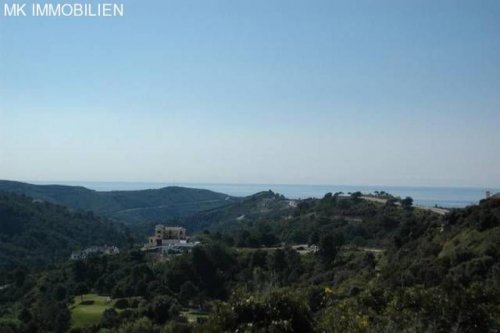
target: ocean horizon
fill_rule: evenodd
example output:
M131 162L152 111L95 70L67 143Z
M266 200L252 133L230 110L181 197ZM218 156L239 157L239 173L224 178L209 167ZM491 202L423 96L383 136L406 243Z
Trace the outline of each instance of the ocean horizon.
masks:
M415 205L429 207L440 206L438 207L458 208L476 204L485 197L487 189L493 193L500 192L499 188L457 187L407 186L365 185L313 185L271 184L233 184L211 183L179 183L157 182L111 182L71 181L33 181L29 183L41 185L56 184L60 185L81 186L98 191L124 191L135 190L156 189L168 186L178 186L192 188L205 189L234 196L242 197L269 190L282 194L286 197L292 199L321 198L327 193L343 192L347 193L359 191L366 194L376 191L384 191L398 197L412 197Z

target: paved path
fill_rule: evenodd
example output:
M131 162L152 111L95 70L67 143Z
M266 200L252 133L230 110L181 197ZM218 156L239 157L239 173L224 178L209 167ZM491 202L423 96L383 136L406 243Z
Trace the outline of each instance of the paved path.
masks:
M386 250L379 248L370 248L362 247L358 247L359 250L367 252L378 253L382 253Z
M209 203L220 202L224 202L224 200L215 199L211 200L206 200L200 201L186 202L172 203L163 205L153 206L141 207L131 208L120 210L105 213L109 215L118 214L129 212L154 209L171 208L175 208L183 206L188 206L192 205L192 206L200 204Z
M449 213L450 211L446 209L441 208L429 207L419 206L415 206L415 208L424 210L428 210L441 215L445 215Z

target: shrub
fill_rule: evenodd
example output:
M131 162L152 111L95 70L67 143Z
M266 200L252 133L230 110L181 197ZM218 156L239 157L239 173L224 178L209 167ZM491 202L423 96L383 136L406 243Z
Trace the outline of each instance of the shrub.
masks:
M121 298L123 299L118 299L115 303L115 308L120 309L125 309L130 307L130 305L127 299Z

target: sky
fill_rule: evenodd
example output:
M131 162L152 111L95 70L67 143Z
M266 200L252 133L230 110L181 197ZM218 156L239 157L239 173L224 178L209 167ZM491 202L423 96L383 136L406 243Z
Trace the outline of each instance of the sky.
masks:
M214 183L390 185L401 186L500 186L500 0L481 0L391 0L325 0L199 0L124 0L124 18L0 17L0 179L27 181L128 181Z

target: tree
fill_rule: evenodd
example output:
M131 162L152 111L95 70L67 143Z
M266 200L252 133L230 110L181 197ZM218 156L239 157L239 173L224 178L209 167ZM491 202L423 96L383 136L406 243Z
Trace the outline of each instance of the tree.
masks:
M156 296L151 302L146 311L146 315L153 320L156 324L163 324L169 319L177 315L174 310L176 309L175 305L177 304L175 300L168 296Z
M332 264L336 257L338 250L344 243L344 238L342 234L334 234L330 233L325 235L320 239L319 248L319 255L325 264Z
M88 288L84 283L80 283L76 286L75 290L75 294L80 296L81 301L83 302L83 298L84 294L88 292Z
M68 329L70 324L71 318L71 314L65 305L61 305L58 310L56 318L54 325L55 325L54 330L56 332L67 332Z
M160 330L156 330L150 319L146 317L142 317L142 318L136 320L132 322L128 322L121 326L119 332L122 333L150 333L157 332Z
M128 234L126 241L129 249L132 249L135 243L135 240L133 236L129 235Z
M250 259L250 265L252 268L259 267L263 268L265 266L267 257L267 252L266 252L262 250L257 250L252 253L251 261Z
M207 251L204 247L198 246L193 248L192 253L192 261L193 267L197 274L201 283L200 288L206 291L209 295L214 296L220 296L221 292L221 288L223 288L223 281L220 280L218 275L217 268L214 264L213 261L207 253Z
M285 253L282 249L276 249L270 258L270 268L275 272L280 273L284 271L287 267L287 265Z
M130 307L128 300L124 298L120 298L122 299L118 299L115 303L115 308L120 309L125 309Z
M24 323L28 323L32 319L32 315L29 309L23 307L23 308L19 314L18 317L19 320Z
M360 201L358 200L362 197L362 193L360 191L356 191L358 192L355 192L351 194L351 198L355 201Z
M20 288L24 284L27 274L27 270L23 267L17 267L13 274L16 287Z
M308 245L316 245L318 244L320 240L320 236L318 230L315 229L309 236Z
M54 295L53 296L55 300L59 302L65 299L67 294L67 292L66 288L62 285L58 284L54 291Z
M244 247L248 246L248 238L250 237L250 233L248 230L244 230L240 232L238 236L237 243L236 245L239 247Z
M322 261L326 263L330 263L333 262L337 254L337 249L333 235L329 234L328 234L321 237L319 245L319 256L321 257Z
M101 325L106 328L112 328L117 324L119 320L117 311L115 309L111 308L105 310L102 315L101 321Z
M180 301L186 304L198 294L198 288L190 281L186 281L181 287L180 289L179 296Z
M81 260L76 260L72 266L72 271L74 279L77 282L82 282L85 280L86 272L87 268L85 264L86 263Z
M401 207L403 207L405 209L411 209L411 207L413 204L413 199L411 197L407 197L402 200L401 201Z
M230 304L218 303L214 311L209 318L207 323L203 327L203 332L297 332L304 333L313 332L313 321L312 314L309 307L303 301L298 298L283 292L274 292L263 298L241 298L239 297L232 299Z
M390 207L394 206L395 204L396 206L397 200L396 198L390 198L386 200L385 205L385 206Z
M371 252L367 252L364 257L363 259L363 263L365 267L367 267L371 269L374 269L376 265L376 260L374 254Z
M406 197L405 199L401 200L401 206L405 209L410 209L412 207L413 203L413 199L410 197Z

